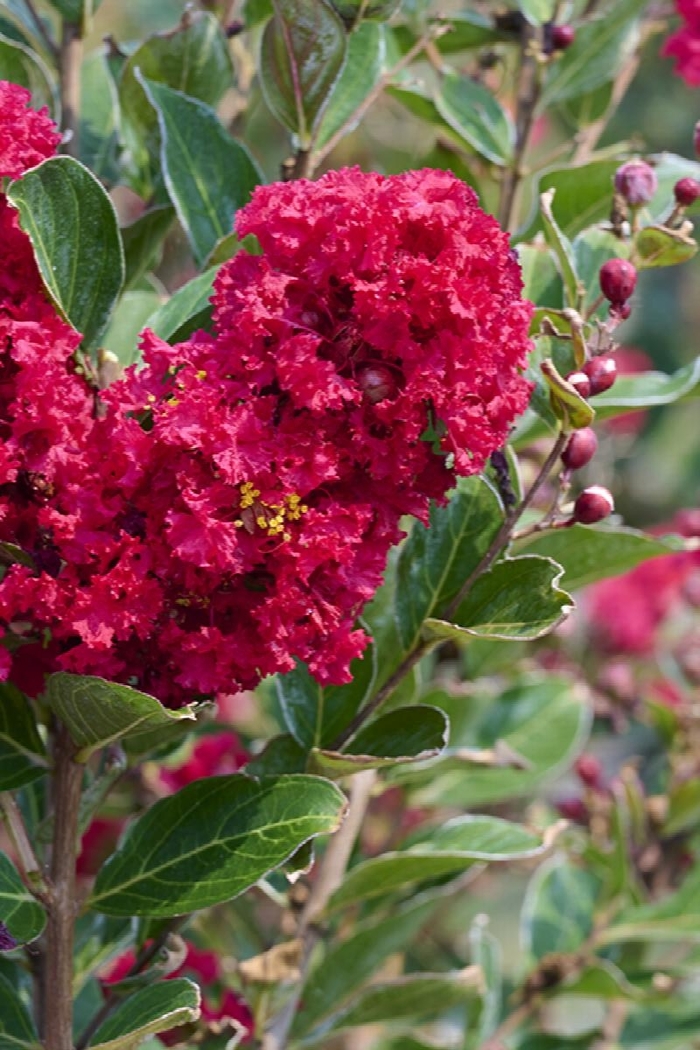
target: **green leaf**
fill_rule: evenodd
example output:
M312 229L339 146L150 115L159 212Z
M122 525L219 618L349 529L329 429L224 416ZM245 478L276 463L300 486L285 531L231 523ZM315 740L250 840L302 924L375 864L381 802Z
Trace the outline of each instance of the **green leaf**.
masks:
M571 591L611 576L621 575L650 558L684 549L684 542L681 538L649 536L640 531L619 526L613 527L606 525L592 526L574 525L569 528L536 534L517 543L518 551L526 551L551 558L564 568L563 582Z
M661 226L652 225L643 228L635 235L634 244L636 263L639 269L676 265L685 262L694 256L698 249L697 243L686 233L680 230L671 230Z
M160 149L157 116L135 74L140 70L141 77L167 86L214 107L232 84L233 72L227 41L216 17L212 13L196 12L188 14L174 31L152 36L132 53L123 68L119 88L122 117L122 133L133 167L134 188L147 198L159 176L160 164Z
M544 228L539 206L541 194L551 189L555 190L557 222L563 234L571 238L596 223L609 218L613 197L613 177L619 165L619 160L601 159L579 167L553 168L540 174L532 189L533 199L530 217L527 221L526 229L519 234L519 238L525 241L533 239L536 233Z
M575 309L579 307L580 289L580 283L576 268L576 262L571 243L561 229L553 215L552 208L555 192L552 188L540 195L540 204L541 216L546 240L555 255L563 282L568 306Z
M46 921L44 910L24 886L12 862L4 853L0 851L0 920L19 944L24 944L35 940L43 931Z
M51 6L57 10L65 21L78 25L82 25L85 5L85 0L49 0Z
M150 268L155 259L160 257L163 239L169 230L175 216L175 209L169 204L154 206L146 211L130 225L121 228L121 233L125 256L125 288L129 289L136 285Z
M98 875L89 906L110 915L144 915L162 917L185 914L238 896L283 862L311 837L335 831L345 811L344 797L333 784L319 778L303 776L270 777L256 781L242 775L205 778L158 802L128 828L126 835Z
M460 480L446 507L432 507L428 528L416 522L408 539L401 549L397 569L397 585L394 608L400 641L404 651L409 651L419 639L424 620L437 613L454 598L465 581L484 555L502 523L503 513L499 498L491 484L481 476Z
M538 110L543 112L553 104L585 94L614 79L618 71L629 58L638 42L639 36L636 20L643 10L646 0L616 0L601 18L592 18L577 29L575 41L570 48L551 65L539 103Z
M324 0L273 0L273 16L265 28L261 45L259 74L264 97L271 111L289 130L298 135L302 149L310 147L314 130L320 120L343 66L346 55L346 34L342 20Z
M309 771L336 778L366 769L380 768L429 759L437 756L445 745L448 728L446 716L441 710L421 704L404 707L381 716L359 732L342 752L315 749L311 751Z
M301 662L289 673L277 676L276 681L277 694L286 726L300 745L306 748L331 746L336 737L344 730L367 698L374 681L376 667L373 647L351 663L352 680L348 685L323 687L313 678L305 665Z
M246 775L257 777L294 773L305 773L307 758L307 749L298 744L291 734L281 734L271 739L262 751L247 763L245 769Z
M505 166L511 158L515 140L515 133L512 120L491 92L481 84L465 75L450 72L443 80L439 91L435 98L435 105L442 118L481 155L499 166Z
M560 374L552 360L546 359L540 363L540 370L549 393L549 405L556 419L560 420L565 428L579 429L589 426L595 417L595 412L586 399L582 397L572 384Z
M521 267L523 283L523 297L532 301L540 307L549 306L560 309L563 301L561 279L550 248L545 244L539 243L534 245L520 244L517 249L518 259Z
M615 236L611 231L597 227L592 227L579 234L574 240L573 249L577 273L585 289L585 293L582 306L586 315L600 296L599 271L602 265L611 258L630 258L630 249L628 243L624 240ZM598 316L602 321L606 320L609 306L607 302L600 304L596 313L590 316Z
M569 594L556 586L562 575L562 567L551 559L537 556L524 555L519 557L503 559L488 572L477 579L450 622L430 618L425 621L424 631L427 638L458 638L466 634L484 638L532 640L540 637L552 630L573 606L573 601Z
M700 779L694 778L676 785L669 791L669 811L663 827L664 835L675 835L695 829L700 822Z
M554 18L556 3L552 0L518 0L518 7L529 23L536 26L540 26L550 21Z
M487 918L483 915L477 917L472 924L469 935L470 955L472 963L480 968L484 984L482 1009L479 1016L478 1028L473 1034L473 1038L468 1038L464 1050L475 1050L488 1040L497 1028L500 1019L503 981L502 974L502 953L499 941L486 928Z
M27 88L32 94L31 105L35 108L47 106L55 119L60 118L60 108L52 74L40 56L34 50L17 40L11 39L0 32L0 78Z
M366 21L360 24L350 35L347 42L347 58L333 89L314 138L314 148L319 149L345 124L376 85L382 73L386 49L384 31L378 23ZM357 125L351 124L347 130L352 130Z
M390 955L403 949L410 943L446 896L445 889L427 893L403 906L393 909L389 917L379 920L373 919L353 929L349 937L341 943L332 942L330 947L312 968L303 988L301 1004L292 1029L292 1038L303 1036L322 1019L337 1010L359 985L364 983Z
M183 720L194 721L196 715L191 704L175 711L167 709L155 698L124 685L113 683L97 677L75 675L58 671L47 678L46 699L52 709L69 730L72 739L79 749L76 761L85 762L96 751L115 741L129 739L136 745L141 735L149 736L155 730L167 738L169 729Z
M212 312L211 298L215 278L219 267L212 267L196 277L180 288L145 323L159 337L173 344L184 340L195 331L201 328L206 328L211 324Z
M140 361L141 355L139 344L141 334L148 320L160 306L161 299L156 291L126 291L120 298L102 341L102 349L114 355L120 364L124 368Z
M378 857L359 864L349 872L340 888L334 894L328 906L331 911L430 879L459 874L476 861L505 861L535 857L547 848L540 836L519 825L495 817L481 816L461 816L448 821L420 842L414 842L405 850L387 852Z
M445 20L450 29L435 41L436 46L442 54L449 54L486 46L490 44L508 40L507 34L495 27L493 18L480 12L468 10L451 12ZM412 38L411 44L416 41Z
M79 133L79 159L100 179L115 183L118 179L119 171L116 157L118 140L117 129L119 116L115 86L107 64L104 47L86 57L81 66L81 99Z
M697 160L693 160L668 152L653 155L650 159L654 166L658 184L656 193L648 208L655 219L667 218L675 202L673 189L677 181L683 178L691 178L700 181L700 164ZM686 210L686 215L693 217L700 213L700 198Z
M694 397L700 396L700 356L670 375L654 371L625 376L619 376L613 388L595 397L596 417L601 420L620 414L626 410L632 410L670 404L690 395Z
M173 979L145 987L123 1001L99 1027L91 1039L90 1046L100 1050L135 1050L148 1035L155 1034L196 1020L200 1015L200 991L196 984L186 979Z
M474 808L526 795L544 780L568 767L584 745L590 728L591 710L587 692L580 683L564 676L537 676L526 677L506 689L500 688L497 693L486 689L470 698L468 708L464 697L433 693L428 698L430 702L443 707L451 721L450 745L445 755L422 772L407 769L399 777L410 789L411 804ZM520 763L506 761L488 765L474 759L473 750L520 757Z
M29 1013L10 982L4 977L0 975L0 1046L9 1050L42 1050L39 1040Z
M401 5L402 0L329 0L332 6L350 28L356 21L358 16L362 19L374 19L387 20Z
M42 278L49 295L68 322L82 334L87 347L97 346L121 289L124 276L124 258L114 207L102 185L88 169L70 156L49 158L9 185L6 196L19 212L21 226L30 238Z
M636 1009L628 1018L620 1035L619 1044L622 1050L696 1050L700 1036L700 1013L696 996L676 993L670 1003L662 1008Z
M530 882L524 903L521 919L521 936L525 950L537 961L551 953L575 953L592 932L595 909L601 881L586 869L575 866L563 857L557 856L546 861L536 872Z
M221 124L214 110L200 101L142 76L136 71L135 76L142 85L158 116L161 141L161 159L166 187L181 223L189 239L197 264L201 265L221 238L232 231L234 214L249 200L254 187L263 181L263 176L244 145L231 137Z
M45 747L39 735L31 707L25 696L9 683L0 683L0 790L5 791L13 790L42 776L46 770Z
M625 942L644 941L651 943L676 941L694 943L700 942L700 867L692 868L679 889L657 902L630 906L624 909L609 926L598 934L596 941L598 945L607 945Z
M463 970L440 974L413 973L383 984L373 985L366 989L345 1009L329 1019L316 1036L312 1034L307 1044L347 1028L384 1022L395 1022L403 1019L436 1017L454 1008L473 1003L478 999L481 989L480 974L474 966Z
M598 999L638 999L643 998L644 992L630 983L620 969L609 961L601 959L588 966L575 976L561 985L557 990L563 994L590 997Z

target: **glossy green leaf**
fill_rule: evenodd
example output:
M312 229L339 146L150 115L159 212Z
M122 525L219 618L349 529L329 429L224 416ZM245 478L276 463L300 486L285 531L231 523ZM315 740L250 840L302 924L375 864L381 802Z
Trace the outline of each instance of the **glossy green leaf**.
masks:
M211 323L212 313L211 299L214 281L219 267L212 267L194 278L175 292L146 322L146 326L161 338L173 344L184 340L195 331L201 328L208 328Z
M10 859L0 851L0 920L18 944L24 944L35 940L44 929L46 918L43 908L28 891L23 884L19 875Z
M0 1046L9 1050L41 1050L41 1046L30 1015L10 982L0 974Z
M431 509L429 528L415 522L410 536L401 549L397 567L395 615L401 644L405 652L411 649L420 636L423 623L426 618L436 614L450 602L488 549L503 520L503 513L499 498L491 484L480 476L460 480L446 507Z
M0 790L5 791L13 790L42 776L46 770L45 747L39 735L31 706L25 696L9 683L0 683Z
M409 789L412 804L456 806L470 809L526 795L544 780L567 768L583 747L589 732L591 717L590 701L582 684L563 676L536 676L527 677L494 694L489 689L467 701L463 697L434 693L428 698L431 703L443 706L451 720L450 744L445 756L431 763L425 771L407 769L400 777ZM503 754L504 761L489 765L474 761L473 750ZM518 756L519 762L512 761L509 756Z
M346 685L323 687L313 678L304 664L299 663L294 670L276 678L277 694L286 726L300 745L307 749L314 747L328 747L348 725L367 698L374 682L375 672L374 650L370 647L363 656L353 661L351 665L352 681Z
M126 291L119 300L109 325L102 340L102 349L114 355L121 367L127 367L141 360L140 343L140 335L153 313L160 308L161 298L157 292L150 290Z
M526 551L551 558L564 568L563 584L571 591L602 579L623 574L648 559L682 549L684 545L683 539L675 537L654 537L633 529L602 524L597 526L574 525L569 528L536 534L517 544L517 551Z
M400 907L393 909L387 918L370 920L354 928L348 938L341 943L335 942L313 966L304 985L300 1008L295 1018L291 1038L301 1037L325 1017L337 1010L360 985L364 984L389 956L405 948L411 942L446 896L445 890L428 892Z
M214 107L232 84L233 73L227 41L216 17L212 13L196 12L187 14L175 30L150 37L131 54L124 66L120 80L119 91L122 114L122 132L132 165L134 188L145 197L149 196L159 175L160 161L160 148L157 115L136 75L137 70L145 78L167 86Z
M582 95L615 78L618 71L633 52L639 38L638 28L635 20L643 11L645 0L619 0L610 5L601 17L591 19L577 29L575 42L551 65L539 103L539 110L543 111L553 104Z
M590 871L574 865L563 857L559 856L546 861L537 871L530 882L523 907L521 919L521 935L524 947L531 957L538 960L551 953L575 953L592 931L600 882Z
M121 228L121 232L125 257L125 288L129 289L136 285L158 259L162 253L163 241L175 218L175 210L169 203L150 208L131 224Z
M196 716L191 704L175 711L166 708L155 698L124 685L113 683L97 677L75 675L58 671L47 678L46 698L51 708L67 727L74 742L79 749L77 760L84 762L96 751L113 742L130 738L135 744L142 735L149 735L155 730L166 736L172 726L184 720L193 722Z
M432 618L425 620L424 635L428 638L458 638L466 634L484 638L532 640L540 637L552 630L573 606L573 601L569 594L556 586L562 575L562 567L549 558L524 555L499 561L490 571L477 579L465 599L449 622Z
M241 775L205 778L158 802L129 827L125 836L98 875L89 906L110 915L172 916L188 913L238 896L283 862L310 838L336 830L344 814L345 801L340 791L327 780L304 776L267 777L257 781Z
M314 148L321 148L353 115L357 108L374 88L382 73L386 50L384 30L377 22L362 22L348 37L346 61L333 89L314 138ZM346 130L351 131L356 124L349 124Z
M381 716L360 731L342 752L316 749L311 751L309 771L336 778L366 769L381 768L409 762L426 760L437 756L446 743L448 724L445 714L438 709L422 704L404 707Z
M555 0L519 0L518 7L529 23L536 26L540 26L552 20L554 16L556 5Z
M342 20L325 0L273 0L273 16L266 26L262 37L259 72L263 93L270 110L287 128L298 136L302 148L309 148L315 128L319 122L343 67L346 55L346 34Z
M489 90L480 83L465 75L450 73L443 79L440 89L435 98L435 105L442 118L480 154L497 165L504 166L510 161L515 139L515 133L511 118Z
M341 886L334 894L329 905L330 911L381 895L430 879L459 874L476 861L485 862L506 861L535 857L547 848L540 836L519 825L495 817L481 816L455 817L403 851L390 851L358 865L350 870Z
M671 230L661 226L652 225L643 228L635 236L634 241L636 264L639 269L676 265L687 261L697 253L698 245L694 239L680 230Z
M619 165L618 159L600 159L579 167L553 168L540 174L539 179L533 184L531 213L524 230L518 236L524 241L532 240L537 232L543 229L543 221L540 212L540 195L554 188L556 220L562 233L571 239L592 225L609 219L613 196L613 177Z
M481 987L480 974L476 968L472 967L463 970L440 974L413 973L384 984L373 985L366 989L344 1010L332 1017L317 1038L327 1039L327 1034L362 1025L399 1021L403 1019L437 1017L453 1008L473 1003L478 999Z
M247 203L254 187L263 181L262 175L245 146L231 137L222 125L213 109L202 102L144 77L135 72L158 115L161 143L161 159L165 181L170 197L189 240L197 263L201 265L221 238L232 231L235 212Z
M0 32L0 78L25 87L31 92L32 98L31 103L34 108L48 107L54 119L60 119L60 110L57 93L51 72L38 53L21 42L10 38Z
M10 202L18 209L22 228L29 235L42 278L51 298L73 327L80 331L88 348L97 345L122 287L124 275L124 258L114 207L104 188L90 171L72 157L62 156L48 159L9 185L7 193Z
M606 945L638 941L653 942L700 942L700 868L693 867L679 888L656 902L630 906L624 909L609 926L598 934L596 940L599 945Z
M189 980L180 978L151 985L126 998L110 1015L97 1030L91 1040L90 1047L101 1050L135 1050L148 1035L159 1033L195 1020L200 1016L200 992L198 986Z

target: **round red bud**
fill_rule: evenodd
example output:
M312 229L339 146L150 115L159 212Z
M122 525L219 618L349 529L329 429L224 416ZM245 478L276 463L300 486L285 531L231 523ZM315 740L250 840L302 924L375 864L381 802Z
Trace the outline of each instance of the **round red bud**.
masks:
M600 356L591 359L584 367L584 372L589 379L590 387L590 396L594 396L607 390L613 385L617 377L617 365L613 357L605 356Z
M597 436L592 428L584 427L572 433L562 453L561 458L564 466L570 470L577 470L589 463L595 454L598 446Z
M575 31L571 25L554 25L551 31L551 43L554 50L563 51L567 49L574 43L575 37Z
M620 305L624 303L630 298L634 291L637 279L637 272L635 268L629 261L618 258L613 258L604 263L599 272L599 278L601 290L606 299L616 305Z
M591 486L580 493L575 503L573 512L572 521L581 524L594 524L608 517L614 509L614 502L611 493L602 486Z
M700 182L692 178L688 177L680 180L674 185L674 194L677 204L684 207L691 206L700 195Z
M583 399L587 399L590 395L591 391L591 387L589 377L582 371L571 373L566 377L567 381L578 393Z
M594 756L587 754L582 754L577 760L574 767L576 774L584 785L591 788L595 788L600 786L602 777L602 768L598 759Z
M616 192L632 207L638 207L648 203L653 197L658 185L656 173L648 164L639 160L633 160L622 165L617 170L614 177L614 184Z
M367 400L372 404L376 404L384 400L396 397L398 391L398 387L395 375L390 369L382 365L372 365L360 369L357 376L357 381Z

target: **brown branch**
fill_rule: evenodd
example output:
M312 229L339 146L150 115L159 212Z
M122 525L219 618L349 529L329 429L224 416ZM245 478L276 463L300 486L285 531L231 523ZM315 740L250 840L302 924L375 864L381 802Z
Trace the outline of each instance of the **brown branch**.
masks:
M52 894L48 908L43 1000L45 1011L45 1050L71 1050L73 1045L72 1030L73 1008L73 949L76 912L76 860L78 845L78 823L83 773L83 766L74 761L75 747L65 727L60 726L55 738L52 795L54 802L54 837L52 846L51 869Z
M498 218L500 225L507 230L512 228L517 194L523 175L523 163L534 121L536 108L541 94L541 76L542 70L540 57L541 31L525 23L522 31L521 46L521 56L516 89L516 106L515 129L516 138L512 160L505 172L501 188Z
M65 153L76 158L79 152L79 131L80 97L81 90L80 79L83 51L82 27L76 23L64 22L63 26L59 60L59 80L62 111L62 126L65 136L63 146Z

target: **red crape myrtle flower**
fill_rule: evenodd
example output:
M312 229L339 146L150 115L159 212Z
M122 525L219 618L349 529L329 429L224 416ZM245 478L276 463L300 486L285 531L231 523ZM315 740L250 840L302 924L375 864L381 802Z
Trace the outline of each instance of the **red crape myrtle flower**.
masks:
M14 179L20 176L27 170L54 154L61 137L49 115L46 107L38 111L28 108L31 98L30 91L18 85L0 79L0 176Z
M51 571L15 564L0 585L0 622L25 622L50 631L52 666L133 683L168 703L255 686L264 674L287 670L301 657L321 682L347 682L349 664L368 641L354 621L381 581L388 550L401 536L400 517L409 512L426 519L430 497L443 501L456 476L474 474L507 437L509 427L529 399L530 385L522 376L532 306L520 299L520 271L505 234L478 207L473 192L447 172L423 171L390 178L349 169L305 182L261 187L237 219L238 234L257 234L264 255L240 253L219 272L214 295L215 328L173 348L147 332L143 341L145 368L133 370L103 394L106 418L85 422L94 432L67 461L76 475L70 489L44 492L39 525L54 557Z
M684 24L666 40L662 49L663 55L675 58L677 63L675 71L689 86L694 87L700 86L700 0L676 0L676 9L678 13L684 20Z

